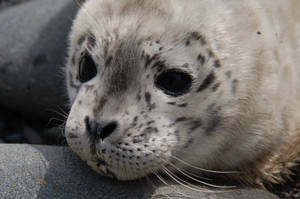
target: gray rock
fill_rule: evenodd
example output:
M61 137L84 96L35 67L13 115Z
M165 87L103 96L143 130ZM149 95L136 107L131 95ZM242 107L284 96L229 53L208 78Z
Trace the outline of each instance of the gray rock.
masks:
M19 112L31 117L38 117L47 120L51 117L55 117L55 110L60 109L57 107L63 107L66 101L64 91L64 82L62 72L66 50L67 38L68 33L77 8L72 0L32 0L6 9L0 12L0 97L0 105Z
M121 182L101 177L93 171L83 162L67 148L61 147L40 146L32 145L14 145L0 144L0 198L40 198L44 199L57 198L67 199L76 198L91 198L114 199L133 199L137 198L142 199L182 198L197 199L201 198L210 199L278 199L277 197L267 192L256 189L245 189L216 193L197 192L186 189L177 185L171 186L165 186L156 184L154 186L146 180L141 180L130 182Z
M4 9L10 6L21 3L25 1L30 1L28 0L0 0L0 10Z
M8 133L6 134L8 135L4 136L5 142L10 143L25 143L27 141L23 134L19 132L14 132L12 131Z
M0 119L0 131L5 130L3 129L7 126L6 125L5 121ZM1 136L1 132L0 134Z
M43 140L40 134L32 128L28 126L24 126L23 132L24 130L24 135L26 138L28 142L28 143L33 144L43 144Z

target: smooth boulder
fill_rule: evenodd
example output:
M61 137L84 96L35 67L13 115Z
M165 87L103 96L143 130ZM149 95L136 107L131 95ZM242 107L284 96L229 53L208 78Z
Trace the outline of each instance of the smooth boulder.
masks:
M52 117L56 115L57 110L63 107L67 104L63 71L67 48L67 38L72 22L77 10L77 8L73 0L32 0L1 10L0 15L0 106L23 114L32 118L39 118L47 121Z
M179 198L199 199L203 198L214 199L251 199L255 198L264 199L279 199L275 196L265 191L254 189L242 189L238 190L212 193L197 191L192 191L178 185L163 186L156 183L150 183L147 179L127 182L121 182L102 177L93 171L82 161L67 147L61 147L29 145L0 144L0 198L40 198L44 199L57 198L69 199L78 198L125 199L133 199L137 198L152 199L164 198L168 199Z

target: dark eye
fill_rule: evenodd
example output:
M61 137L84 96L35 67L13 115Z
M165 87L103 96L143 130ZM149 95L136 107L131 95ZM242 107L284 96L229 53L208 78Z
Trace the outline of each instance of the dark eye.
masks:
M175 96L179 96L184 94L188 92L192 84L192 78L188 73L177 70L171 69L164 72L157 77L155 81L155 85L165 93L168 95Z
M79 81L83 83L88 81L96 76L97 72L97 68L96 65L91 56L88 52L85 52L83 56L81 58L79 64Z

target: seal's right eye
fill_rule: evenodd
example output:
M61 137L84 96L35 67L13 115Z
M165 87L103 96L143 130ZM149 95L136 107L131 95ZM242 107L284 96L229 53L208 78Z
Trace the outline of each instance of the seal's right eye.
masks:
M188 92L191 87L193 81L191 76L187 73L179 70L173 69L169 69L158 76L155 82L156 87L162 90L165 94L176 97L184 94Z
M91 53L85 52L81 58L79 64L79 81L82 83L84 83L90 80L96 76L97 72L97 67L93 59L90 54Z

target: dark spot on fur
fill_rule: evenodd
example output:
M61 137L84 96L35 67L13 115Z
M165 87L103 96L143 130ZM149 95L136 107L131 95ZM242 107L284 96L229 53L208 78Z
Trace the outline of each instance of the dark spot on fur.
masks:
M192 32L191 35L191 39L195 40L199 40L203 46L204 44L205 46L206 42L203 36L201 35L197 32Z
M155 123L155 121L153 120L150 121L145 124L149 125L153 123Z
M213 71L204 79L204 80L200 86L197 90L197 92L200 92L209 87L215 79L215 75Z
M73 88L78 89L79 87L79 86L74 84L73 76L72 73L69 72L69 78L70 86Z
M208 114L206 119L206 123L204 127L205 133L208 135L217 128L220 124L222 119L220 114L221 108L221 106L216 106L215 102L214 104L213 102L207 109Z
M178 117L180 118L176 118L175 123L184 121L188 118L184 117Z
M146 69L147 69L149 65L153 62L153 60L157 59L159 56L159 54L154 54L151 58L150 55L146 55L145 68Z
M184 146L184 148L188 148L194 141L195 140L191 137L186 143Z
M221 67L220 61L219 60L215 60L214 63L214 67L219 68Z
M33 61L32 65L34 66L38 66L43 64L47 62L47 56L45 54L41 54L37 56Z
M94 115L97 115L99 112L100 110L101 112L104 106L107 102L107 99L106 98L102 98L100 101L99 100L93 110Z
M235 94L237 89L238 80L236 79L235 78L232 82L232 93Z
M85 40L85 36L81 36L78 40L77 44L80 46L84 41Z
M176 102L167 102L167 104L172 105L176 105Z
M151 94L149 92L145 92L145 100L148 104L149 106L151 103Z
M230 79L232 75L232 72L231 71L227 71L226 74L227 78Z
M109 66L113 58L112 56L108 56L105 61L105 67Z
M96 90L94 90L93 93L97 98L98 95L98 91Z
M189 104L185 103L181 103L183 104L179 104L176 106L181 107L185 107Z
M135 116L133 120L135 122L139 121L138 120L138 116Z
M214 57L214 53L210 50L208 50L208 56L210 57Z
M256 33L259 35L261 35L261 32L259 31Z
M186 46L189 46L190 44L190 40L188 38L185 43Z
M206 59L205 58L202 54L199 54L197 58L197 59L200 63L202 66L204 64Z
M216 103L212 103L212 104L208 106L207 111L207 112L211 112L215 109L216 105Z
M88 46L92 48L94 48L96 46L96 42L95 37L93 34L89 34L91 35L88 37Z
M221 83L217 83L213 85L215 86L212 87L212 91L215 91L219 88L220 84Z
M73 55L71 59L71 62L74 66L76 63L75 55Z
M188 128L192 131L193 131L202 126L203 124L202 120L201 119L197 119L199 120L196 120L189 122L190 128Z
M136 97L137 101L140 101L141 99L141 93L140 88L139 90Z
M162 47L160 47L159 50L160 51L164 48Z
M218 112L213 112L209 114L209 119L208 117L207 122L205 126L205 131L208 136L210 133L210 132L214 131L221 122L221 117Z

